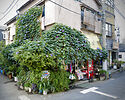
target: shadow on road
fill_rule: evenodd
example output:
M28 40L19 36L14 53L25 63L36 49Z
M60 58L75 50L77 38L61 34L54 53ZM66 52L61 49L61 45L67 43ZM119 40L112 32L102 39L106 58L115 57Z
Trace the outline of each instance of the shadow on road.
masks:
M4 84L12 83L13 81L14 80L11 80L4 82Z

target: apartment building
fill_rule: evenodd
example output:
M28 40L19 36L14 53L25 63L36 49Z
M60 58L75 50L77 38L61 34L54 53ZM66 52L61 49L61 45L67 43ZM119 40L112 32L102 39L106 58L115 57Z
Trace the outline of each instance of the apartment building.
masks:
M125 61L125 9L124 11L125 7L124 4L125 6L125 1L123 0L116 0L114 1L115 5L115 10L116 8L115 13L115 17L116 21L115 19L116 27L116 31L117 39L116 39L119 43L119 60L124 61Z
M106 29L106 49L108 50L108 54L109 64L111 64L113 60L118 59L118 50L119 46L118 41L116 41L115 26L115 21L114 6L114 0L106 0L106 7L105 11L106 15L106 23L105 27Z
M90 42L90 44L93 49L102 48L99 41L99 38L101 34L101 24L100 17L101 19L100 10L101 5L100 2L97 0L81 0L83 1L75 0L30 0L23 5L17 10L18 14L22 14L30 8L36 6L44 6L43 13L43 15L41 19L42 24L41 26L42 30L46 30L50 28L53 24L57 23L61 23L65 25L71 26L71 27L76 29L82 32L86 35L86 36ZM12 43L13 41L15 25L16 19L15 21L15 17L14 17L5 24L9 27L8 29L8 33L5 34L8 34L8 41L6 44ZM13 30L13 32L10 31Z
M71 26L71 27L76 29L80 31L87 37L90 42L91 47L94 49L100 48L101 49L102 47L100 43L101 38L102 34L102 30L101 15L102 14L101 11L102 6L101 5L101 1L99 0L30 0L23 5L17 10L18 14L22 14L30 8L36 6L43 6L43 13L41 19L42 24L41 25L42 30L48 30L53 24L57 23L61 23L65 25ZM117 59L118 51L118 45L116 41L115 40L115 17L114 13L113 4L114 0L111 1L113 2L110 3L106 1L106 39L107 45L106 47L108 51L109 55L109 64L113 63L112 62L112 60ZM7 22L7 25L10 26L14 26L15 24L15 20L10 20L10 22ZM12 38L13 39L15 32L11 33L10 38ZM12 40L9 41L12 42ZM11 31L11 28L10 29Z

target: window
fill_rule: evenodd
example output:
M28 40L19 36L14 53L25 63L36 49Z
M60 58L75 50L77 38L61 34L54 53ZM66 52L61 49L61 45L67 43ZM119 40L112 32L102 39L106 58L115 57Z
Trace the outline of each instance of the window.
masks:
M42 17L45 17L45 4L43 7Z
M84 9L82 7L81 12L81 21L83 24L84 18Z
M15 36L14 34L12 37L12 40L14 40Z
M119 58L122 58L122 55L119 55Z
M107 23L106 23L105 27L106 31L106 35L108 36L112 36L112 25Z
M3 34L3 38L5 39L5 34Z

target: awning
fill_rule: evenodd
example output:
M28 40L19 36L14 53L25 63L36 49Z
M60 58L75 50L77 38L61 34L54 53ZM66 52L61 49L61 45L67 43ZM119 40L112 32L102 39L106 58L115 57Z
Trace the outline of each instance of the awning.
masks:
M99 41L99 39L97 35L98 34L95 34L91 32L82 32L88 39L88 40L90 43L91 48L95 49L99 48L102 49L102 47Z

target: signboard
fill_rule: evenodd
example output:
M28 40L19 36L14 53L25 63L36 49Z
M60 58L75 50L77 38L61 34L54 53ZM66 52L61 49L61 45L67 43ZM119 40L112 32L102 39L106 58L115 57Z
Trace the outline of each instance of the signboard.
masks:
M47 71L43 71L42 73L41 82L45 77L46 79L49 78L50 74L48 71Z
M88 79L92 78L93 76L93 60L88 60L87 64L88 68L87 73Z

